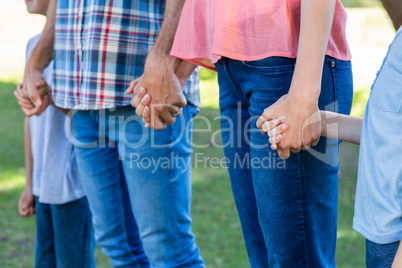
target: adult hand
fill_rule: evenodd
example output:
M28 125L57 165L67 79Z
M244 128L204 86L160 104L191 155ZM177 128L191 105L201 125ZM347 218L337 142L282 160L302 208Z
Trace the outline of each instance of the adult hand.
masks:
M32 193L32 189L29 187L25 187L20 197L18 205L18 209L20 216L23 216L28 217L36 213L35 198L33 194Z
M141 104L142 95L147 91L146 101L150 101L149 107L150 109L150 124L157 130L166 128L166 124L173 124L175 121L175 114L180 113L180 108L185 106L187 102L182 89L185 82L175 74L175 58L170 56L159 56L154 53L150 52L146 61L144 73L139 79L132 81L126 93L129 94L133 93L132 106L136 108L136 114L141 117L146 106Z
M43 98L48 92L48 87L38 86L38 82L42 84L45 80L44 79L43 69L38 67L34 59L33 60L31 56L27 61L26 65L23 82L23 87L21 91L22 96L29 99L34 107L30 109L32 114L38 113L41 108Z
M287 123L289 127L287 131L282 134L283 138L278 144L278 153L281 158L286 159L290 157L290 152L295 153L299 152L300 149L307 148L311 145L313 146L317 145L321 134L320 113L318 108L317 99L304 95L302 90L298 91L296 90L291 93L282 96L276 103L265 109L263 113L257 122L257 126L264 134L268 131L263 122L269 121L276 118L280 118L281 122Z
M42 98L42 102L40 106L39 107L35 107L29 99L26 90L24 90L24 86L22 84L18 84L17 89L14 93L14 94L17 99L18 104L20 105L22 110L27 117L29 117L33 115L40 115L51 103L51 94L47 84L44 80L42 80L35 83L35 88L36 86L37 91L44 95Z

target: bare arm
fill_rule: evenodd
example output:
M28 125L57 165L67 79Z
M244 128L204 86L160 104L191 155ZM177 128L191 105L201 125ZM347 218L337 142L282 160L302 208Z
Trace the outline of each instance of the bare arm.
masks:
M26 184L19 201L19 214L22 216L30 216L35 213L35 200L32 191L32 186L33 164L33 160L31 146L31 138L30 131L29 120L26 116L24 123L24 141L25 157L26 179Z
M41 36L26 63L24 79L24 91L22 95L29 98L34 106L31 110L32 115L39 111L42 104L42 98L47 94L46 87L39 91L36 84L44 79L43 73L45 69L53 59L53 50L55 27L57 0L50 0L46 16L47 16L47 20Z
M145 106L137 107L141 99L136 97L141 88L146 89L151 98L151 115L153 119L150 124L156 129L162 129L166 127L166 123L172 125L175 121L175 117L173 114L179 112L179 107L183 107L187 104L186 99L182 91L182 83L175 73L175 69L179 64L177 58L170 56L170 53L182 10L185 0L166 0L164 19L159 34L155 43L148 55L145 65L144 73L138 81L132 82L127 92L135 92L131 103L136 108L136 114L141 116Z
M360 144L360 140L363 122L363 117L357 117L349 116L327 111L321 111L321 128L322 130L321 135L329 138L336 139L356 144Z
M402 242L401 242L395 257L392 265L392 268L398 268L402 267Z
M284 135L283 141L278 144L278 154L283 158L288 158L290 154L290 150L295 153L299 151L303 145L317 145L320 135L320 123L309 124L304 128L305 123L309 121L318 122L320 113L318 111L318 100L321 90L321 84L323 64L330 34L335 10L335 0L301 0L301 27L299 44L296 65L289 93L280 98L276 103L266 109L260 118L257 123L257 127L261 129L264 122L279 117L286 118L282 121L289 123L289 130ZM302 130L304 134L304 140L302 140Z

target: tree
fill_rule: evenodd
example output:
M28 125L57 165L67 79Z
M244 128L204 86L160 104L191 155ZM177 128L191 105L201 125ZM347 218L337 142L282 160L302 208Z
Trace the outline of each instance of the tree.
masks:
M402 24L402 0L381 0L383 4L384 7L388 13L394 25L395 29L397 29L397 31Z

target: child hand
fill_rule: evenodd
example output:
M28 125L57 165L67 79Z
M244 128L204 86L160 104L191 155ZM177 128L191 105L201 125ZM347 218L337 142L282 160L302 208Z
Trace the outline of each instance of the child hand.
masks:
M18 209L20 216L28 217L36 213L35 198L30 187L25 187L20 197L18 205Z
M277 150L278 148L277 144L282 141L283 137L282 133L286 131L289 127L287 123L281 123L281 119L273 119L269 121L266 121L262 126L262 128L263 132L268 134L269 138L269 142L271 145L271 149L273 150Z

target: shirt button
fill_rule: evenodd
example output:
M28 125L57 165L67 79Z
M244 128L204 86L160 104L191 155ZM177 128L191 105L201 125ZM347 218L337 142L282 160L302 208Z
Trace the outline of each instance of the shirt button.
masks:
M333 67L337 66L336 65L335 61L332 61L331 66Z

